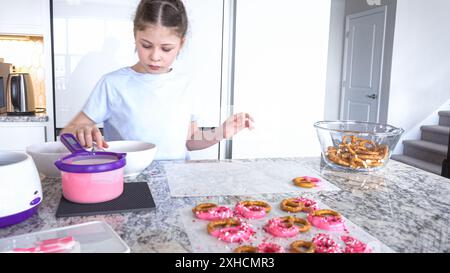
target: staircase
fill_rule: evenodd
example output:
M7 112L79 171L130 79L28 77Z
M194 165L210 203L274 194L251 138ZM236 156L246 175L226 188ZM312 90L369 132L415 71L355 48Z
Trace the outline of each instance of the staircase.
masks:
M426 125L421 127L421 140L404 140L403 143L404 146L403 155L392 155L392 159L396 160L415 167L440 175L442 170L442 162L447 156L450 133L450 111L439 111L439 125Z

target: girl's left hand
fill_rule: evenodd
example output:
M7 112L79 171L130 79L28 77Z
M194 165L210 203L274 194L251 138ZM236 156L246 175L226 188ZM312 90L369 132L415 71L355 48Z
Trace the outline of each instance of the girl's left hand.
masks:
M239 114L235 114L227 119L222 125L223 133L223 138L225 139L229 139L240 131L246 128L250 130L254 129L254 119L247 113L237 113Z

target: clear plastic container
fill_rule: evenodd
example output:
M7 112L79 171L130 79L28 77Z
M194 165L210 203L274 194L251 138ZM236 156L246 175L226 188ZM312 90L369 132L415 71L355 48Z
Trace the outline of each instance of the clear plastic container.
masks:
M0 253L5 252L32 252L39 253L39 252L54 253L129 253L130 249L127 245L107 223L102 221L94 221L81 224L68 226L60 228L26 234L0 239ZM63 247L57 251L53 248L54 244L49 248L40 251L40 249L34 250L44 242L53 242L56 240L69 240L73 247L67 248Z

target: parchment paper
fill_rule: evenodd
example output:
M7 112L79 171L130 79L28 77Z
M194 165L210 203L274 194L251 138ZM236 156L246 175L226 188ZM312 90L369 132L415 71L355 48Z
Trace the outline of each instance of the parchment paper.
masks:
M300 194L305 192L332 191L341 190L322 177L313 170L307 167L303 166L298 162L288 161L258 161L254 162L224 161L225 162L191 163L171 163L164 166L168 181L171 196L175 197L196 196L248 195L256 194L277 193L288 193L292 192ZM319 178L322 180L318 187L312 188L302 188L293 184L292 179L299 176L311 176Z
M195 217L190 208L183 208L179 210L180 216L187 234L191 243L193 252L210 253L208 252L221 253L227 253L232 252L237 247L241 245L248 245L257 246L262 242L269 242L278 244L285 248L286 252L289 252L289 244L296 240L303 240L310 241L316 234L321 233L330 234L335 242L339 244L341 248L345 248L345 244L340 240L340 236L344 235L351 236L365 243L372 249L372 253L393 253L394 251L374 237L369 234L349 220L343 215L345 226L349 233L344 231L334 232L323 230L313 227L307 233L300 233L294 237L288 238L281 238L275 237L263 230L263 226L271 219L276 217L292 215L303 218L307 217L307 213L290 213L282 211L279 207L279 203L269 203L273 206L271 212L262 219L254 220L242 219L251 224L256 233L249 241L242 243L227 243L219 240L215 237L211 236L207 231L207 227L208 221L199 219ZM315 199L318 204L319 209L330 209L330 208Z

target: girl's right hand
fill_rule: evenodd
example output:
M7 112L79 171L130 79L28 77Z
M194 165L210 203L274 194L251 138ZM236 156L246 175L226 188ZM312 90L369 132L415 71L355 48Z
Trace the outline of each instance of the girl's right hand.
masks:
M108 148L109 146L103 137L100 130L94 125L87 124L85 125L71 125L65 128L61 132L61 134L66 133L70 133L74 135L78 140L83 147L90 148L94 146L100 149Z

